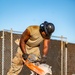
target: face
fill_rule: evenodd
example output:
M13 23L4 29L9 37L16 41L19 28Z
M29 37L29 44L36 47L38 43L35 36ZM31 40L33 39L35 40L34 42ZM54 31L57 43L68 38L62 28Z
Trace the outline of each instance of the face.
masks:
M43 32L41 32L42 37L45 38L46 38L46 34L43 30Z
M40 32L43 38L50 39L50 38L46 33L44 30L40 30Z

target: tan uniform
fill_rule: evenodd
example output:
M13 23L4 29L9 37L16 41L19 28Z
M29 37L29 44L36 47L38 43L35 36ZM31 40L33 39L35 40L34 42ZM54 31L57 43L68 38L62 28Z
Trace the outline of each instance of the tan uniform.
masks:
M30 26L27 28L30 32L30 36L31 36L29 40L27 41L26 46L26 52L29 54L33 53L34 54L38 57L40 56L40 52L39 47L40 43L44 40L43 39L39 31L39 26ZM20 47L18 47L16 55L13 60L12 63L11 67L7 74L8 75L18 75L21 71L23 67L22 55L22 51L21 51Z

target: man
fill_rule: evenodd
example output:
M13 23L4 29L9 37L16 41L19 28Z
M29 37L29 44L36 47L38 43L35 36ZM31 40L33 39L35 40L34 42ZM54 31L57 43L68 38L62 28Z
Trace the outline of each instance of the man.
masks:
M50 41L51 34L54 32L55 28L55 26L53 24L46 21L44 23L40 24L40 26L35 25L31 26L30 26L25 30L21 36L20 41L20 42L16 55L13 60L12 63L11 68L7 74L8 75L17 75L21 72L23 65L22 57L25 61L29 55L30 54L34 54L39 58L42 58L41 63L42 62L46 62L46 61L48 50L49 45ZM43 40L43 48L42 53L43 51L42 55L43 53L42 57L41 57L40 53L40 49L39 48L40 44Z

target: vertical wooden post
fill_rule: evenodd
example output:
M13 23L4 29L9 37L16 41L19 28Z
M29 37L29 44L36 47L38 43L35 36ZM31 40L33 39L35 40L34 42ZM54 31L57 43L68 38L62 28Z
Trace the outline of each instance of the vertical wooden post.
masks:
M61 75L63 75L63 36L61 36Z
M11 28L11 64L12 66L12 62L13 54L13 30Z
M64 75L67 75L67 41L66 39L65 46L65 51L64 54L65 52L64 57Z
M1 39L2 37L2 75L4 75L4 29L3 31Z

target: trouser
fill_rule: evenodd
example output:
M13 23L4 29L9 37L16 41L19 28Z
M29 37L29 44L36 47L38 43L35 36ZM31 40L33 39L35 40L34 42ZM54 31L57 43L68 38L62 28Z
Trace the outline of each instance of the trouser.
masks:
M7 75L18 75L21 71L23 67L22 54L23 54L20 48L21 47L18 47L17 52L15 57L13 58L11 67L8 72ZM39 57L40 55L39 47L34 47L36 48L32 48L31 50L26 50L28 54L32 54L30 53L37 54L35 55ZM33 50L32 51L32 49L33 49Z

